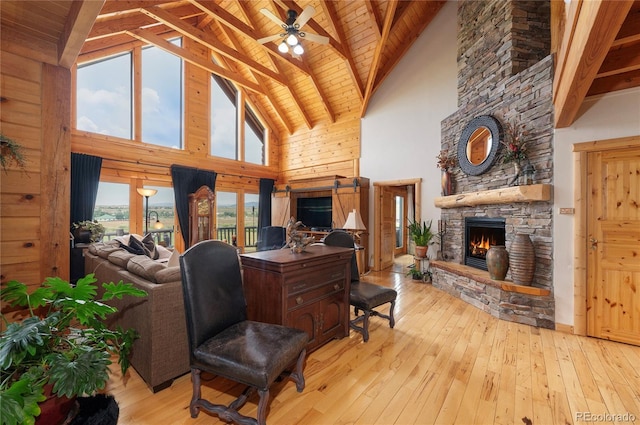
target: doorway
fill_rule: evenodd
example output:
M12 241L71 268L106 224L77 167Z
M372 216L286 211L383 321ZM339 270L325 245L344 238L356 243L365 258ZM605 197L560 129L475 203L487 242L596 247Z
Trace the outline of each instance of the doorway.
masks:
M408 239L406 231L407 217L411 216L420 217L421 193L421 179L411 179L386 182L374 182L374 237L373 270L379 271L392 267L396 256L408 253Z
M640 150L637 146L640 138L635 137L574 145L576 153L576 169L580 172L577 180L576 225L577 230L575 250L576 254L574 296L576 303L574 314L574 333L596 337L640 346L640 290L640 271L636 257L640 249L640 215L637 201L640 197Z

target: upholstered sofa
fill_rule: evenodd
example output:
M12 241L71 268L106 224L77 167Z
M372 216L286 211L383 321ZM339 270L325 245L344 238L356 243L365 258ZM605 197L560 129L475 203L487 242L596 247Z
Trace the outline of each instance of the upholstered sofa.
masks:
M121 280L147 292L149 296L142 298L127 297L108 301L109 304L117 308L118 312L110 317L107 324L111 327L134 328L139 334L139 338L134 342L130 363L154 393L171 385L173 379L189 371L189 357L180 270L179 266L168 265L169 262L176 263L177 257L169 259L172 255L170 251L159 248L162 252L159 259L154 260L145 255L137 255L127 251L114 241L107 243L92 244L85 254L85 273L94 273L100 288L102 282L117 282Z

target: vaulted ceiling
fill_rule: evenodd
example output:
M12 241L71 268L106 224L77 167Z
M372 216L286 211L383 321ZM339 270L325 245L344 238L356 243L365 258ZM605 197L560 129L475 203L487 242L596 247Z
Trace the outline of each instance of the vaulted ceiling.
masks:
M444 1L372 0L329 1L323 0L278 0L98 1L21 1L3 0L0 7L1 43L23 44L37 51L36 59L70 68L76 60L80 63L127 50L136 45L153 44L181 56L184 60L236 82L246 93L253 105L278 133L289 134L311 128L319 123L334 122L344 115L365 114L372 95L445 3ZM569 79L556 85L557 90L579 84L581 88L579 97L556 103L556 114L580 104L587 95L640 86L640 0L622 8L607 13L617 13L611 37L601 37L599 27L612 18L606 13L588 23L568 21L563 44L567 61L572 61L571 45L586 37L588 43L577 53L596 71L581 74L581 67L565 66L561 76ZM265 8L284 21L289 8L299 13L310 4L317 11L303 28L306 32L328 37L329 44L320 44L305 40L305 52L299 57L279 53L276 42L260 44L257 39L281 32L280 28L259 10ZM212 60L168 43L165 39L179 35L192 40L212 52ZM619 3L592 0L572 2L590 8L595 4ZM575 113L563 117L562 127L568 125L575 119Z

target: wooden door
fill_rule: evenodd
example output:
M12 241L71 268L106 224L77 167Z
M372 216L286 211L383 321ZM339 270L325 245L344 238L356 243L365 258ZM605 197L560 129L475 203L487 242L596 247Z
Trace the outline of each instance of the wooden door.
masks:
M381 194L381 238L380 261L380 269L383 270L387 268L392 267L394 258L395 244L395 196L393 190L388 187L383 187Z
M640 345L640 148L623 149L588 153L588 168L587 193L591 194L588 202L587 235L588 251L587 260L587 335L636 345Z

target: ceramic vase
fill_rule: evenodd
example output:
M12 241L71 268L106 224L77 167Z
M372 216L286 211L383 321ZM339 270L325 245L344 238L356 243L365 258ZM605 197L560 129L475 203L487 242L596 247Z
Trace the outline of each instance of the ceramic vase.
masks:
M520 233L516 234L509 253L509 262L511 273L511 278L515 284L528 286L532 284L535 270L535 252L533 243L528 234Z
M442 172L441 180L442 192L442 196L448 196L453 194L453 181L452 176L450 171L446 169L445 168Z
M496 280L504 280L509 268L509 255L504 245L498 245L490 247L486 254L486 262L488 271L491 279Z

